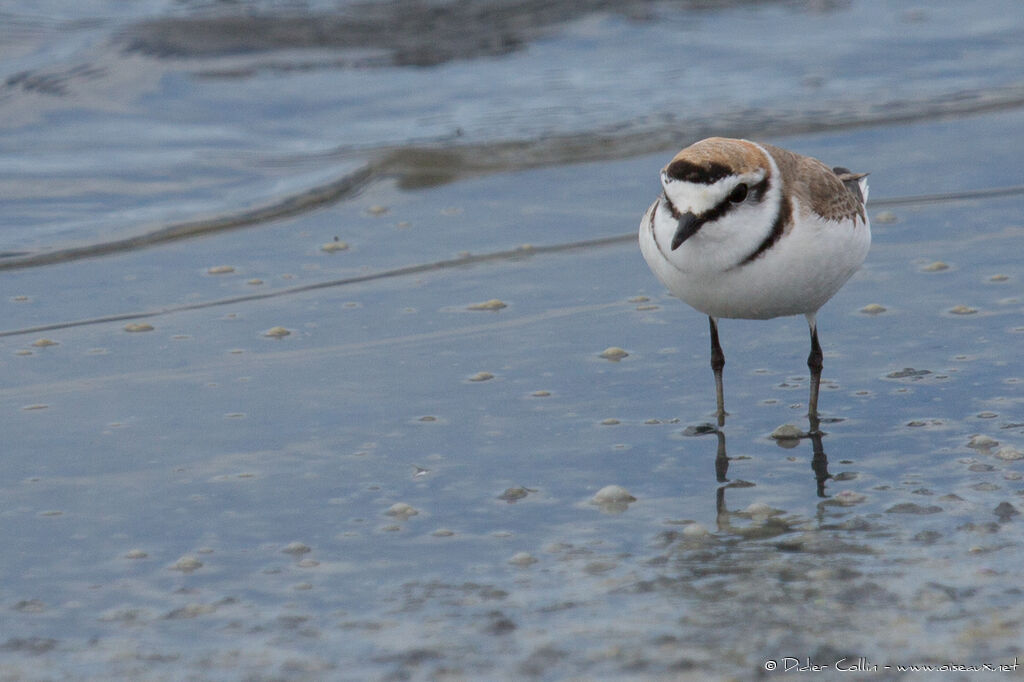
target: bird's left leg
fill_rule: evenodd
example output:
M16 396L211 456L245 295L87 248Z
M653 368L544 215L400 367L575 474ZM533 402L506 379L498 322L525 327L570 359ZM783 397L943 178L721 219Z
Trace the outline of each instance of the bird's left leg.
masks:
M713 317L709 316L709 321L711 341L711 365L714 374L716 390L717 416L717 423L719 427L724 426L726 415L724 404L723 371L725 360L724 355L719 340L718 333L717 320Z

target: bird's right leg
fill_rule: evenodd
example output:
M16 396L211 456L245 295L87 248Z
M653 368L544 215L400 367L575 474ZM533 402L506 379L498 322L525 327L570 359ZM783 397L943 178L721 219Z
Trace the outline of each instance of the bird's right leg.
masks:
M818 401L820 381L823 364L823 355L818 337L815 317L812 313L806 315L809 327L811 340L811 348L807 362L810 372L810 385L808 405L808 413L811 433L819 431Z
M726 414L724 404L723 373L723 369L725 362L724 354L721 348L718 335L717 320L713 317L709 316L709 320L711 341L711 366L714 373L716 390L717 412L717 422L719 427L724 426Z

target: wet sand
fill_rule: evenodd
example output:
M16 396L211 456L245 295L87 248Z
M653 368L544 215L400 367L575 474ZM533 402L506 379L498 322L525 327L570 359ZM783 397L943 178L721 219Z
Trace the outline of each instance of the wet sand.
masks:
M657 189L656 172L675 149L476 170L431 161L443 182L408 182L393 166L338 200L234 229L40 266L6 268L0 348L0 427L3 433L0 677L15 679L757 679L796 674L800 665L853 669L850 679L898 679L901 665L1010 666L1021 653L1020 520L1024 474L1021 264L1023 181L1016 158L1024 109L1012 107L966 115L775 134L761 139L870 174L873 247L865 266L821 312L823 439L772 440L781 424L806 429L806 327L802 318L722 322L728 421L719 435L704 429L715 408L705 319L667 294L646 268L631 234ZM955 667L949 679L975 679Z
M659 289L631 241L538 254L528 248L621 231L643 208L638 169L658 166L658 156L491 176L429 190L401 191L386 183L308 219L102 258L9 273L8 320L27 326L142 310L159 314L6 336L1 419L5 434L7 670L28 677L70 670L121 675L192 670L220 678L272 669L289 678L414 676L669 677L689 671L747 678L770 660L792 655L831 665L844 656L885 664L1011 661L1019 639L1016 526L1022 485L1019 357L1021 197L917 203L871 210L876 241L866 267L823 309L825 465L809 439L778 445L767 436L780 424L804 425L805 383L803 321L723 322L729 416L722 439L697 433L714 408L704 320ZM916 125L773 141L869 170L881 204L911 177L1023 123L1015 112L953 121L934 155L907 163L920 130ZM514 255L346 284L286 291L365 273L367 260L393 268L457 255L431 237L442 231L471 253L522 248ZM88 294L72 311L54 298L54 276ZM591 500L605 485L622 485L636 501L600 506ZM185 309L157 313L171 281ZM239 299L189 310L189 300ZM615 361L600 355L613 345L629 353ZM248 293L278 290L283 295L246 301ZM350 248L325 253L336 233ZM594 186L624 187L621 196L595 192ZM1002 146L991 143L985 157L999 160Z

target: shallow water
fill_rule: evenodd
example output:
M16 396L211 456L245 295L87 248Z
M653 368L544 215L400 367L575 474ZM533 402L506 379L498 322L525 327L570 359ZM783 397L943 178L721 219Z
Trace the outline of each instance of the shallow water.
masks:
M319 46L309 80L282 91L280 63L313 58L284 51L181 53L138 43L156 21L187 21L215 11L202 5L139 5L145 17L124 19L99 2L92 21L21 19L21 51L5 48L20 68L65 68L88 52L127 70L156 71L139 91L115 84L125 112L93 110L78 80L67 102L3 100L26 116L0 133L15 201L2 237L14 268L6 269L0 395L2 528L0 672L10 679L601 679L775 678L793 661L862 666L850 679L896 679L899 664L1011 665L1019 655L1024 608L1017 576L1024 440L1020 386L1022 193L948 201L953 193L1024 185L1016 156L1024 112L1019 105L976 106L1020 87L1013 63L1015 13L984 3L930 7L909 15L902 6L859 2L815 12L793 5L696 11L670 4L543 19L510 45L409 66L381 47L383 65L352 67L345 46ZM768 120L767 141L870 173L874 243L866 266L818 315L826 359L822 398L826 437L778 445L767 436L782 423L805 426L807 328L800 317L764 322L722 321L729 418L722 437L698 434L714 408L705 319L664 293L646 267L631 236L681 129L727 133ZM790 41L769 46L785 55L721 88L703 112L644 79L662 41L709 36L692 23L736 26L736 40L700 68L737 73L745 31L800 31L836 48L836 59L813 64L826 80L824 113L860 98L861 125L810 112L813 90L785 88L810 62ZM370 167L353 190L193 238L115 245L102 257L78 258L80 248L276 204ZM560 85L517 110L475 81L493 83L522 71L526 93L541 64L566 64ZM387 99L394 89L419 88L440 69L463 74L429 106ZM658 98L654 117L630 95L596 108L625 82ZM927 107L956 101L955 92L988 93L968 101L973 114L933 116ZM319 79L365 84L351 110ZM854 68L848 58L868 36L890 51ZM591 498L606 485L622 485L636 501L596 506ZM102 172L129 155L169 184L159 191L131 167ZM779 92L743 96L745 77L779 84ZM69 260L29 268L26 258L60 252ZM113 144L127 119L148 135ZM416 106L440 112L437 125L417 122ZM614 143L587 145L572 136L595 131ZM375 8L356 6L337 15L375 17ZM54 36L77 36L60 59ZM629 353L617 362L599 356L613 345ZM440 140L451 125L462 127L465 140ZM497 310L468 309L493 298L507 305ZM253 74L211 77L244 64ZM222 120L222 103L247 102ZM719 130L713 119L745 107ZM602 68L615 55L629 68Z

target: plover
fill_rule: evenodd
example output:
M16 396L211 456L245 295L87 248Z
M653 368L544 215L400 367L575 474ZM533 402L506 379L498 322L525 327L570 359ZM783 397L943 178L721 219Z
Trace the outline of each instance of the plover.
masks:
M870 246L870 225L864 209L868 193L866 173L855 173L767 144L728 138L707 138L680 151L661 172L662 193L645 212L639 228L640 249L651 270L673 294L709 318L711 341L711 364L715 377L718 425L724 425L725 412L722 378L724 358L718 335L718 318L764 319L803 313L809 325L811 348L807 362L811 376L808 411L813 431L817 429L817 408L822 360L815 315L863 263Z

